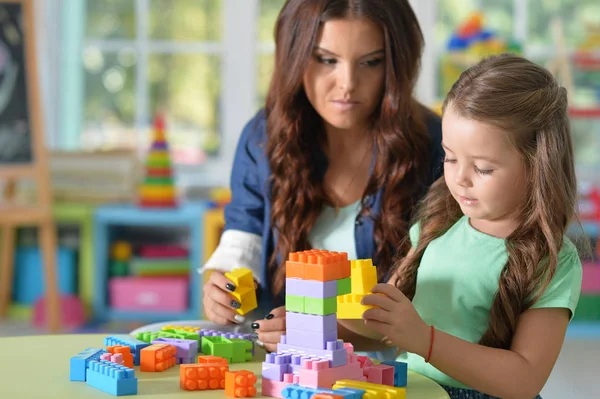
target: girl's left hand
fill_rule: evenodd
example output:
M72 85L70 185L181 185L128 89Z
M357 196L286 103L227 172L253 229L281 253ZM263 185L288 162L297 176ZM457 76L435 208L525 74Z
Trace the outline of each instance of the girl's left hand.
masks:
M426 357L429 347L430 327L424 322L415 309L411 301L399 290L395 286L381 283L372 288L372 294L365 296L360 303L364 305L371 305L376 307L366 310L363 314L363 318L366 325L386 336L391 343L399 348Z

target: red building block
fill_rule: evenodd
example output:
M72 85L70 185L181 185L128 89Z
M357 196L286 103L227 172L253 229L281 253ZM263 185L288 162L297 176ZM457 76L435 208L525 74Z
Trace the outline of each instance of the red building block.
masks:
M257 379L253 372L245 370L241 370L237 371L229 371L225 373L225 392L227 396L236 398L253 397L256 395L257 391L254 385L256 383Z

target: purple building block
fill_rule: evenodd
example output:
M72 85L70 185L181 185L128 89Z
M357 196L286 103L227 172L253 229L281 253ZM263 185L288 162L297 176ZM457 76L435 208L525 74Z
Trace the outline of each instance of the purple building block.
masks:
M336 335L332 340L337 339L337 321L336 314L326 315L326 316L306 314L304 313L286 312L286 329L304 330L310 332L316 332L335 331Z
M262 365L262 378L277 381L283 381L283 375L285 374L292 373L291 368L292 356L290 355L270 353L266 355L265 360Z
M340 340L327 342L327 349L318 349L308 348L287 344L287 340L286 335L282 335L281 342L277 346L277 354L284 354L299 355L302 357L308 356L317 358L330 360L332 367L344 366L347 362L347 351L344 347L344 343Z
M311 280L306 280L295 278L286 278L286 295L294 295L315 298L325 298L336 297L338 292L337 285L337 280L328 281L324 282Z
M313 349L320 349L324 350L327 346L327 342L334 341L337 339L337 330L321 332L314 332L297 329L291 329L287 326L286 331L286 342L290 345Z
M177 364L186 364L195 363L194 359L198 352L198 341L194 340L179 339L171 338L158 338L154 340L153 339L152 344L168 344L174 346L176 349L176 354Z

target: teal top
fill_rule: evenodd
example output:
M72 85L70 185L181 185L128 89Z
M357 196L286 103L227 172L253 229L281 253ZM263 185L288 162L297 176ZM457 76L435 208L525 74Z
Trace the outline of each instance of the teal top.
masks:
M413 301L416 310L426 323L434 326L439 330L473 343L478 342L489 326L490 309L495 295L498 290L500 273L508 259L505 240L482 233L471 226L468 217L464 216L442 236L432 241L425 250L417 274L416 292ZM579 299L582 281L582 266L575 246L565 237L560 251L556 273L550 284L532 308L568 308L573 316ZM468 388L435 368L418 355L404 352L398 359L408 363L410 369L429 377L441 384L463 388ZM410 237L414 247L418 242L419 224L415 224L410 231Z
M340 252L346 252L349 260L357 259L355 239L355 222L361 208L361 199L345 207L339 209L338 214L335 213L335 209L329 206L324 206L322 213L319 216L309 234L309 241L312 248Z

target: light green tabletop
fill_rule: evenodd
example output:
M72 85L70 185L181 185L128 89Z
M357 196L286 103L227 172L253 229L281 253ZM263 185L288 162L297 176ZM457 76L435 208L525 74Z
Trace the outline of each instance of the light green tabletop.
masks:
M89 386L84 382L69 382L69 361L70 357L89 347L103 347L104 337L111 334L94 334L92 335L71 335L35 336L0 338L0 374L2 383L0 383L0 398L6 399L45 398L107 398L113 396ZM227 398L223 390L197 392L184 391L179 388L179 366L174 367L162 373L140 372L137 365L135 371L138 382L138 395L152 395L152 398L168 398L172 399L197 397L199 393L203 399ZM407 393L407 399L448 399L449 397L441 387L431 380L415 373L409 371ZM254 362L231 364L230 370L248 369L259 376L261 369L261 363L264 358L264 352L257 352ZM257 398L261 398L260 378L256 385L258 393Z

